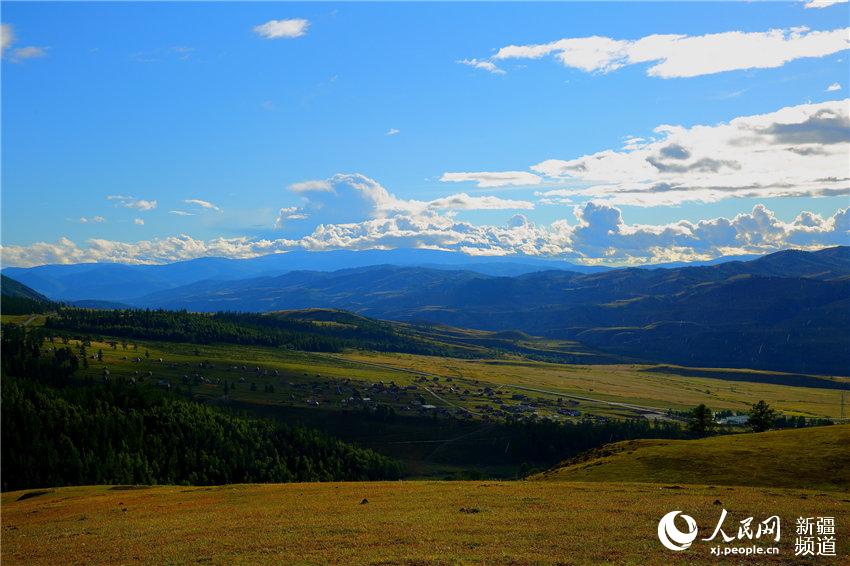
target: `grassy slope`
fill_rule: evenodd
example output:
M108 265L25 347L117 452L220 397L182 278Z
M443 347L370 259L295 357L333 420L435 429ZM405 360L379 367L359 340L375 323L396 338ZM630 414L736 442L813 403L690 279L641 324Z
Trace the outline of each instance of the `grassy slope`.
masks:
M442 381L440 386L475 389L486 384L497 388L500 398L509 403L512 394L521 393L553 400L558 396L511 387L517 386L614 402L631 403L661 408L688 409L703 402L713 409L749 410L751 404L763 399L785 414L837 418L840 414L841 390L780 385L689 376L643 371L650 366L628 365L568 365L512 360L465 360L416 355L351 352L340 356L294 352L278 348L224 345L199 346L200 355L194 355L194 345L140 342L138 350L111 349L107 344L94 342L88 353L103 349L104 364L92 362L88 370L79 370L78 375L99 378L102 366L107 366L114 377L132 377L135 371L152 371L156 379L170 379L176 386L184 374L195 372L198 361L207 360L218 365L213 371L203 371L204 375L234 381L244 374L261 389L250 393L246 384L230 395L234 400L276 405L289 402L292 389L287 384L349 379L361 382L395 381L399 385L411 385L418 376L401 370L411 370L454 379L454 384ZM581 400L577 408L586 414L637 417L634 410ZM446 402L429 395L428 400L439 406L462 405L474 411L482 399L474 396L461 397L445 390L438 393ZM230 367L243 364L281 372L279 378L256 377L248 373L230 371ZM207 385L195 388L195 394L203 398L219 398L223 393L223 386ZM263 394L262 386L271 382L277 387L274 394ZM297 404L303 405L305 393L296 391ZM137 356L142 357L142 363L131 362ZM146 349L150 350L150 358L143 357ZM166 364L155 362L162 356ZM171 363L179 363L180 367L172 368Z
M240 485L208 488L159 487L118 491L105 486L64 488L19 501L22 491L3 495L3 564L140 563L161 564L364 564L368 563L415 564L450 563L473 564L603 564L709 564L718 561L709 554L710 543L698 542L688 551L676 554L663 550L656 537L657 520L669 510L680 509L693 516L701 527L700 537L708 536L720 513L717 498L730 513L729 525L751 515L760 519L778 513L784 523L780 557L772 563L785 563L793 553L793 526L796 516L836 516L838 557L833 563L840 563L850 551L850 522L840 520L850 514L850 497L841 494L777 489L702 487L667 489L659 485L540 482L397 482L379 483Z
M660 482L678 484L705 484L798 487L850 491L850 425L836 425L828 427L721 436L692 441L660 440L642 440L617 443L595 450L534 478L539 480L582 481Z
M821 416L836 418L840 416L841 390L791 386L760 382L759 377L767 372L752 370L702 370L705 375L718 374L719 378L676 374L677 368L670 366L636 365L567 365L518 360L468 360L401 354L366 352L350 352L343 356L349 360L430 373L434 375L478 380L505 387L513 393L518 392L509 386L525 387L616 402L631 403L645 406L686 410L703 402L713 409L729 409L747 412L752 404L763 399L786 415ZM583 401L579 409L594 414L608 416L635 416L633 412ZM849 378L832 378L837 382L846 384ZM741 374L738 381L730 379L730 374ZM688 368L681 368L684 374L694 372ZM783 375L770 371L772 377ZM650 371L660 367L665 371Z

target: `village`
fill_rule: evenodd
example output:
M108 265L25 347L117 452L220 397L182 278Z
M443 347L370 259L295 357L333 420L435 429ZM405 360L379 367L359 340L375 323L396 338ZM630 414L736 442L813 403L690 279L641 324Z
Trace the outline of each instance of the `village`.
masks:
M303 372L298 373L258 364L235 364L213 359L203 359L199 361L171 360L159 355L151 356L147 349L142 355L129 355L118 349L114 342L109 342L105 354L102 348L89 356L88 380L96 373L105 382L118 380L127 383L158 387L225 405L234 401L259 402L266 405L321 407L325 409L420 415L481 421L520 420L564 420L595 417L580 410L580 401L555 396L530 395L475 379L419 375L399 372L397 381L371 381Z

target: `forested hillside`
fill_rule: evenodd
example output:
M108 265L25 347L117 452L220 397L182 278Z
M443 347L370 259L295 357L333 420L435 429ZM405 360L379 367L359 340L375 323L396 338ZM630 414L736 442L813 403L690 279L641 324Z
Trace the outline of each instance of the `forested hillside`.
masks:
M2 489L84 484L159 483L188 484L395 479L402 473L399 465L384 456L339 442L312 430L287 425L279 421L255 418L194 402L172 394L122 380L86 384L72 383L69 379L81 363L80 356L69 347L54 347L51 354L40 350L41 337L20 327L4 327L2 369Z
M227 312L208 314L159 310L101 310L70 308L59 308L53 316L48 317L44 326L50 329L105 336L180 342L199 344L225 343L284 347L295 350L323 352L338 352L347 347L383 351L441 355L452 354L454 348L400 333L392 325L345 313L336 313L336 319L343 317L344 323L336 320L314 321L283 313L262 314Z
M12 315L42 313L47 312L57 307L57 305L46 297L23 284L4 275L0 275L0 309L3 313Z
M247 311L319 307L347 309L379 319L438 323L484 330L520 330L536 336L572 340L617 355L696 366L753 368L807 373L846 374L850 363L850 338L846 331L850 309L850 246L810 252L788 250L751 261L732 261L715 265L669 269L620 269L588 274L565 271L546 271L514 277L493 277L469 271L445 271L412 267L378 266L334 272L293 272L283 276L235 281L210 281L157 293L138 300L138 305L211 311L224 307Z

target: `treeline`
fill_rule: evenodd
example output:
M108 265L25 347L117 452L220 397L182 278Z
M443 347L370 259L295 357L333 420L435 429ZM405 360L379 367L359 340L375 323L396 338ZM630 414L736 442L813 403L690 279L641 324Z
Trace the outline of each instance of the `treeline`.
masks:
M3 375L22 376L48 383L64 383L80 366L80 357L70 348L66 346L53 347L49 350L41 349L45 339L44 331L37 328L31 329L15 324L3 324L0 339L0 350L2 354L0 359Z
M8 315L41 314L54 310L58 305L32 289L5 275L0 275L0 313Z
M41 314L50 312L59 306L55 303L19 296L2 295L0 299L0 312L8 315Z
M83 484L187 484L198 485L253 482L338 481L397 479L401 474L400 464L384 456L337 441L316 431L202 405L152 388L118 383L92 384L81 386L61 383L71 374L63 360L66 348L55 348L53 355L37 354L28 332L12 333L3 326L2 408L0 412L3 490Z
M211 314L161 310L101 310L70 308L59 308L55 316L48 317L44 326L50 329L102 336L200 344L223 343L283 347L295 350L322 352L339 352L346 348L425 354L445 354L445 348L398 333L389 324L363 319L356 324L324 324L270 315L246 313L222 312Z
M607 444L626 440L655 438L676 439L688 438L687 433L679 423L670 421L653 422L643 419L610 420L604 421L586 419L576 422L563 422L545 421L508 423L507 427L516 441L511 448L514 460L535 465L552 465L591 449Z

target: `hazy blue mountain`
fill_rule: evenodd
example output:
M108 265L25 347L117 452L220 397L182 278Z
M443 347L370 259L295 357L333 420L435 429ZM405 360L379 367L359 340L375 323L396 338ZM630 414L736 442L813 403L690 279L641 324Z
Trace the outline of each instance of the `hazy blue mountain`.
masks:
M353 251L343 250L318 252L294 251L283 254L272 254L251 259L203 258L162 265L133 265L102 263L39 266L31 268L5 267L3 273L54 299L67 301L94 300L123 302L156 292L176 288L206 280L232 281L251 278L276 276L295 271L331 271L380 265L413 266L442 270L465 270L493 276L516 276L548 270L562 270L583 273L599 273L611 270L607 267L577 265L561 260L525 256L477 257L447 251L398 249ZM738 256L702 262L640 266L640 269L649 269L720 264L732 260L751 259L756 256Z
M27 286L11 278L4 275L0 275L0 293L3 297L24 298L39 301L49 302L48 298Z
M694 365L761 367L768 369L846 374L850 359L850 250L847 246L814 252L784 251L747 262L735 261L715 265L665 269L628 268L588 274L561 270L541 271L514 277L497 277L466 270L453 271L385 265L328 272L298 271L279 276L232 281L207 281L154 293L132 302L137 306L206 311L226 310L259 311L310 308L342 308L377 318L438 323L493 330L521 330L531 334L572 339L616 353Z
M850 246L810 252L788 250L749 260L671 268L631 268L581 272L564 263L530 259L528 265L502 259L472 260L479 272L460 262L471 258L428 250L389 252L302 252L244 260L207 259L162 266L52 266L12 272L27 283L33 280L62 293L44 293L53 298L80 295L88 306L120 302L131 306L206 311L266 311L311 308L339 308L382 319L436 323L492 330L519 330L536 335L578 340L590 346L633 357L696 365L749 367L791 371L847 374L850 360ZM368 264L333 271L318 269L346 262ZM393 265L371 265L377 258L392 260ZM428 266L398 264L416 259ZM296 264L317 269L286 269ZM517 275L526 265L531 271Z
M29 268L8 267L3 273L56 300L92 300L123 301L140 297L155 292L207 280L231 281L249 278L280 275L297 270L330 271L384 264L403 266L427 266L434 269L447 270L463 269L486 274L512 276L544 270L563 269L588 273L604 271L608 268L573 265L562 260L544 259L526 256L496 257L473 257L458 253L435 250L398 249L353 251L343 250L318 252L296 251L247 259L203 258L162 265L132 265L101 263L63 265L48 265Z
M53 309L57 306L45 296L27 286L4 275L0 275L0 310L4 314L26 314L41 313Z

